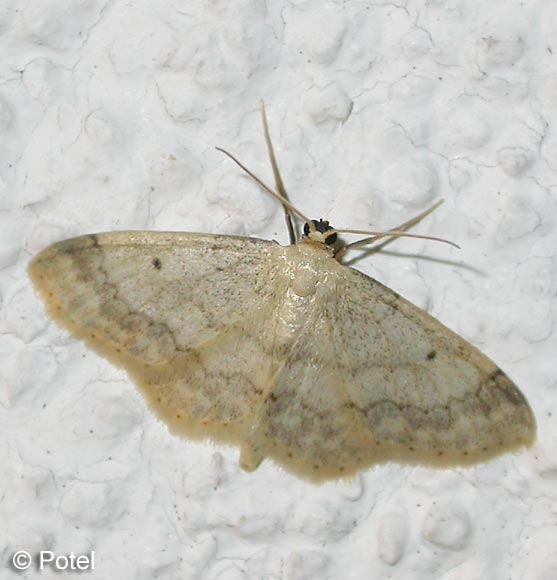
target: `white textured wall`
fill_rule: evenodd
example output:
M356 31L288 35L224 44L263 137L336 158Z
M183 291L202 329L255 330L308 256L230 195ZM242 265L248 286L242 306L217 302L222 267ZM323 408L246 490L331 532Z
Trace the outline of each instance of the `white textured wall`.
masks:
M0 6L0 458L0 578L62 578L51 571L15 573L8 563L15 550L96 553L91 579L318 580L335 579L552 580L557 577L557 402L555 321L557 316L556 209L557 13L553 0L416 0L384 2L294 1L5 0ZM473 468L442 471L388 465L369 470L352 482L312 486L289 476L268 462L252 475L239 471L237 450L175 439L150 413L128 378L49 321L24 272L30 257L51 242L83 233L121 229L169 229L250 235L287 241L280 209L213 148L217 144L233 151L253 170L271 180L257 108L260 97L265 99L284 177L292 197L304 212L339 226L392 227L442 197L447 203L415 231L448 237L462 245L461 252L440 244L401 239L384 253L356 264L435 315L501 364L529 398L539 422L539 441L532 450Z

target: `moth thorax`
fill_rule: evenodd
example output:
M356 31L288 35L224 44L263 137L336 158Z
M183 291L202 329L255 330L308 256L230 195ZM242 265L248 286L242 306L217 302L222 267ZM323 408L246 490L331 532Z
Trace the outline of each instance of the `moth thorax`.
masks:
M307 268L302 268L295 272L291 279L291 288L293 293L299 298L309 298L315 294L320 278L320 274L312 268L306 267Z
M321 219L317 220L312 220L309 222L305 223L303 230L305 238L315 243L316 243L328 246L333 246L337 240L337 233L334 228L330 225L328 221Z

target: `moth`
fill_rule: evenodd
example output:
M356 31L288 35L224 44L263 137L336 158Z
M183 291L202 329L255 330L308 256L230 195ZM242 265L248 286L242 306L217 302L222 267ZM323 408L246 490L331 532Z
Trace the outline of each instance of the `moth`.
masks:
M291 245L247 237L173 232L125 231L86 235L56 243L39 253L30 263L29 274L52 319L128 374L152 409L172 433L194 439L208 439L240 447L240 466L251 472L267 457L296 475L314 481L348 477L370 466L390 461L440 467L470 465L534 443L537 423L525 397L500 368L461 337L381 283L340 262L342 254L353 247L399 236L431 210L387 233L334 229L326 220L309 220L289 202L278 168L263 107L264 132L277 188L275 192L250 172L251 176L283 204L291 240ZM342 232L369 236L344 246L337 235ZM299 218L304 222L301 234L296 228Z

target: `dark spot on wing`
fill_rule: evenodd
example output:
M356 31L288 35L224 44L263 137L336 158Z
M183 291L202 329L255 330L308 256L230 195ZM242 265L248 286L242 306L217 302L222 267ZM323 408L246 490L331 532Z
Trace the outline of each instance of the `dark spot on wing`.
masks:
M161 260L157 257L156 257L152 259L152 264L155 269L159 270L162 268L162 264Z
M431 360L435 359L436 355L436 351L435 350L431 350L427 355L427 359L430 360Z

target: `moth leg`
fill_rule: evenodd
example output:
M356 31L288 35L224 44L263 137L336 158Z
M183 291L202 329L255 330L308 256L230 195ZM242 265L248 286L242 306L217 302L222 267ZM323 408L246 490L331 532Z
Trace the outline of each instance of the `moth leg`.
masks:
M242 469L248 472L254 471L260 464L263 460L265 456L252 442L244 441L241 446L240 451L240 457L239 464Z

